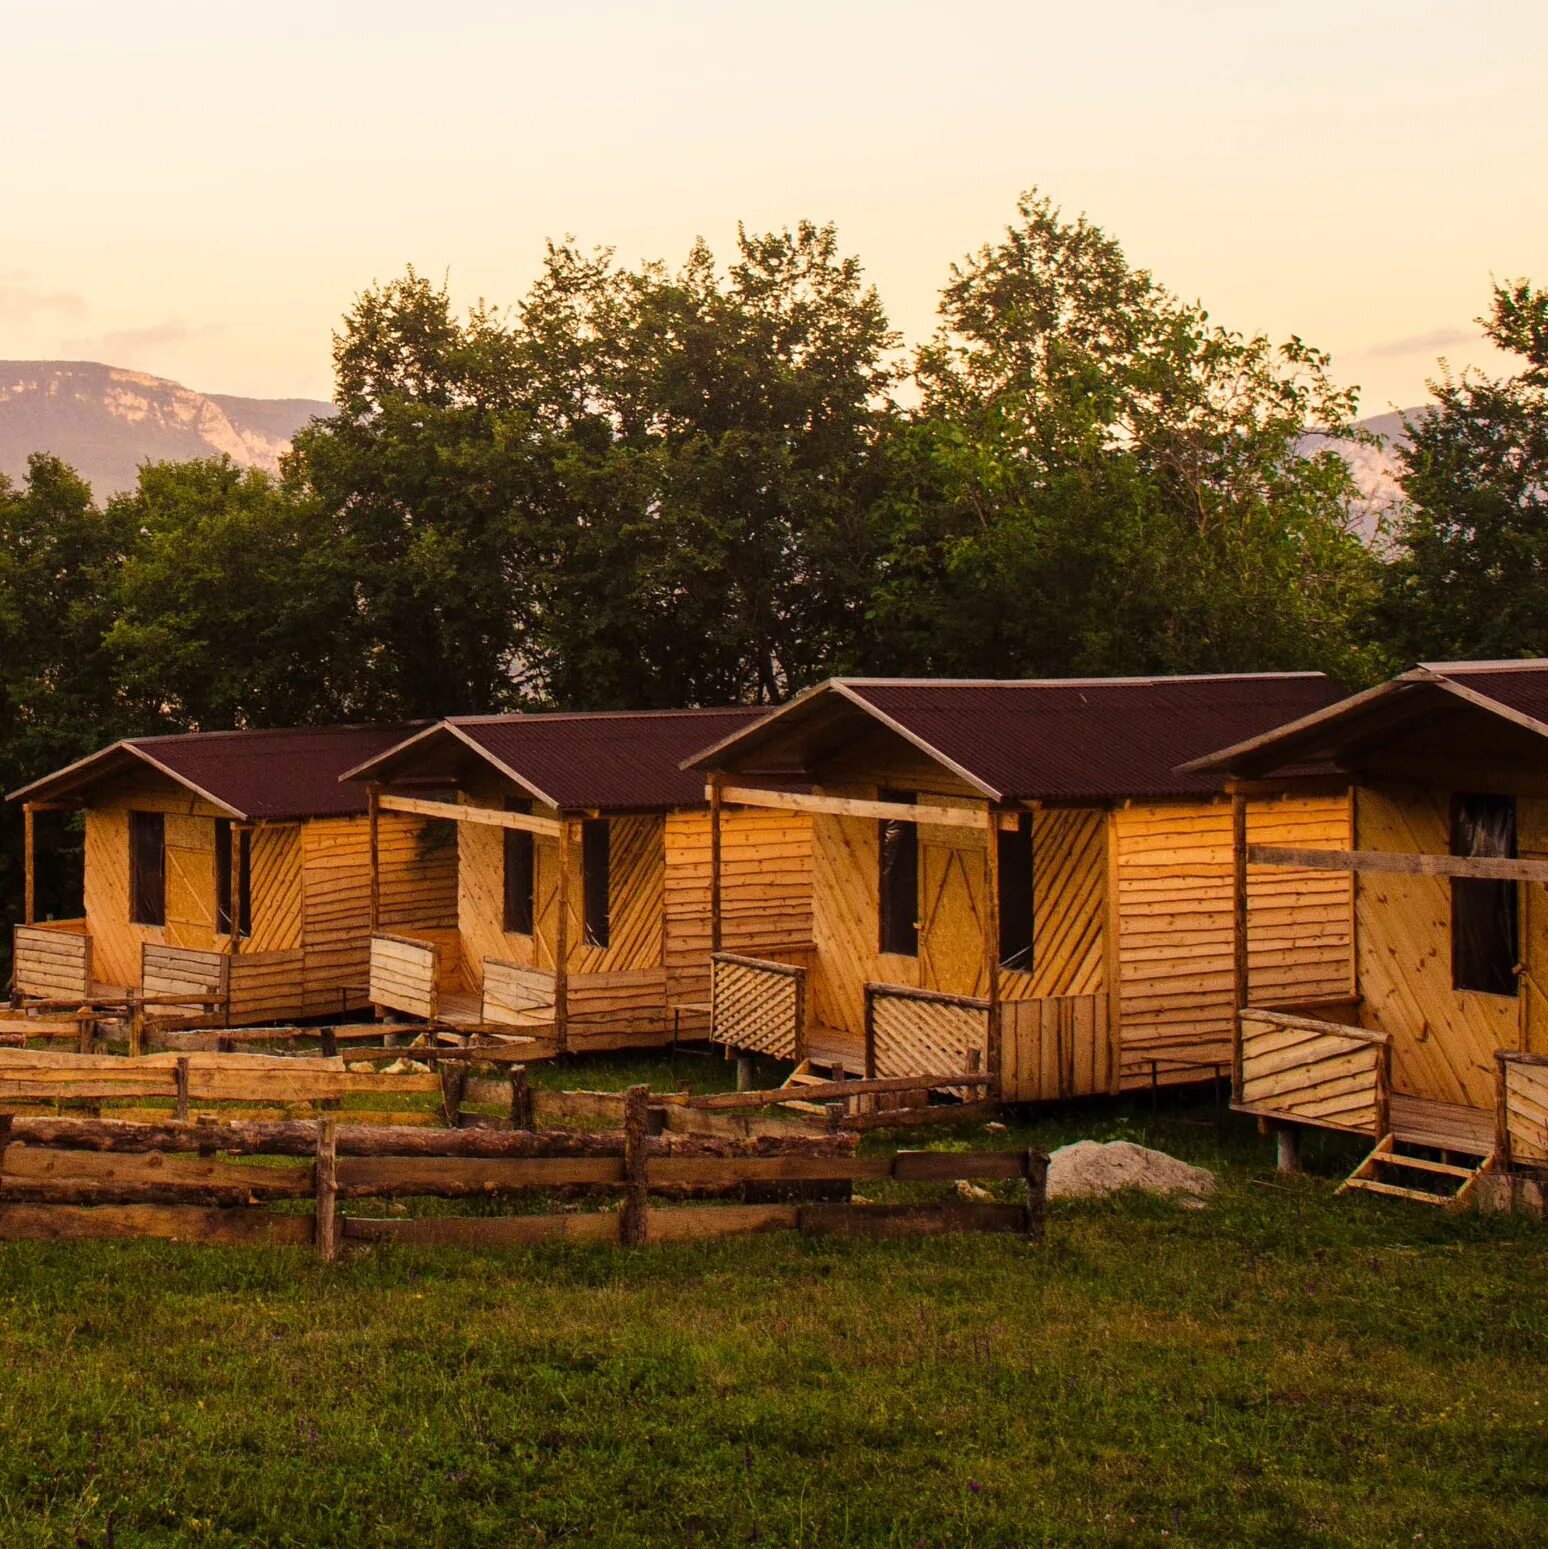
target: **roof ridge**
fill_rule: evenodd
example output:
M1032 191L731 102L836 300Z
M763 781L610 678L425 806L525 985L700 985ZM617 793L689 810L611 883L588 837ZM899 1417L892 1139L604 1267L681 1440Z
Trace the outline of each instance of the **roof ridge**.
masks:
M1443 676L1481 671L1538 670L1548 669L1548 657L1511 659L1488 659L1422 662L1418 666Z
M518 724L534 721L549 723L560 720L639 719L657 719L667 717L691 717L733 713L762 714L779 707L772 705L726 705L592 711L520 711L443 717L445 723L460 726L498 724Z
M960 679L932 677L838 677L827 681L857 688L892 686L914 688L951 687L1051 688L1062 687L1126 686L1233 681L1271 681L1325 679L1327 674L1316 670L1289 670L1285 671L1262 672L1044 678Z
M141 746L225 738L292 735L315 736L335 733L402 729L433 724L417 718L403 721L344 723L329 723L313 726L226 728L219 729L126 736L113 745Z

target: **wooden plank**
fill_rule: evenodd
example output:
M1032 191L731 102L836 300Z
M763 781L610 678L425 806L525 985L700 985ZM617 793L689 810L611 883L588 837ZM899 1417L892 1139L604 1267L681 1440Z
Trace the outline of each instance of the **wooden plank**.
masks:
M479 1247L538 1244L552 1241L617 1242L618 1218L614 1212L603 1213L540 1215L505 1217L440 1217L380 1219L345 1216L342 1221L344 1239L372 1242L396 1242L409 1245Z
M582 1156L491 1158L427 1157L341 1157L337 1163L337 1186L341 1198L413 1197L456 1197L522 1190L586 1186L619 1186L625 1181L622 1156Z
M277 1214L261 1208L230 1208L148 1204L80 1206L0 1203L0 1240L123 1239L146 1237L212 1245L304 1245L310 1243L314 1229L310 1216Z
M798 1091L789 1087L699 1095L686 1098L683 1106L698 1110L723 1110L760 1107L790 1100L794 1095L808 1102L823 1102L870 1094L917 1092L957 1086L984 1087L991 1085L994 1079L986 1074L962 1073L851 1080L803 1084Z
M462 823L525 831L549 837L557 837L561 831L563 821L530 814L462 803L455 803L394 795L383 794L378 797L379 810L410 814Z
M1293 867L1318 870L1459 878L1476 878L1548 883L1548 859L1477 858L1446 855L1363 850L1307 850L1265 845L1251 845L1248 850L1248 860L1255 865Z
M740 787L723 786L720 794L722 803L801 812L908 822L924 825L978 829L983 825L983 807L952 808Z
M651 1242L698 1240L778 1230L793 1230L799 1227L800 1207L793 1204L693 1206L665 1209L651 1209L648 1213L647 1232Z

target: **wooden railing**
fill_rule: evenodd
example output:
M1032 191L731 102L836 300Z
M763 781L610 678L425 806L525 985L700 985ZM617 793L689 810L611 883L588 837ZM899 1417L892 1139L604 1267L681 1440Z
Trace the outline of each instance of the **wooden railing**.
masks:
M550 970L522 966L487 957L483 961L483 986L480 1019L487 1026L528 1026L553 1020L555 1001L555 974Z
M1496 1151L1499 1165L1503 1170L1548 1168L1548 1055L1515 1051L1497 1051Z
M89 999L93 988L92 938L83 919L13 927L13 988L17 994L47 999L70 998Z
M805 1057L806 1033L806 970L797 966L722 952L711 955L711 1038L734 1049L797 1062Z
M0 1239L151 1236L206 1243L312 1244L324 1259L334 1259L343 1240L469 1245L524 1243L563 1238L633 1245L774 1230L866 1237L993 1231L1042 1236L1046 1203L1046 1156L1031 1151L921 1152L859 1157L853 1134L739 1141L649 1133L650 1093L638 1086L625 1095L622 1132L595 1134L481 1128L458 1131L339 1123L331 1116L304 1123L149 1121L0 1116ZM342 1201L411 1198L479 1198L531 1191L620 1191L621 1209L507 1216L363 1216L342 1214ZM857 1204L847 1198L855 1182L935 1183L962 1180L1016 1182L1021 1198L1008 1202ZM734 1202L655 1208L650 1196ZM312 1214L294 1213L294 1202L308 1200Z
M433 1021L439 1012L440 950L433 940L380 932L372 936L370 945L368 997L372 1004Z
M1390 1130L1391 1050L1389 1034L1275 1010L1247 1007L1241 1013L1234 1102L1237 1108L1263 1116L1382 1137Z
M908 1076L943 1070L981 1071L989 1068L992 1009L988 1000L883 984L868 984L865 988L865 1066L867 1078Z
M1020 1102L1059 1099L1109 1092L1114 1077L1107 996L1097 994L1038 998L1003 1002L1000 1008L1002 1032L1001 1096L1005 1101Z

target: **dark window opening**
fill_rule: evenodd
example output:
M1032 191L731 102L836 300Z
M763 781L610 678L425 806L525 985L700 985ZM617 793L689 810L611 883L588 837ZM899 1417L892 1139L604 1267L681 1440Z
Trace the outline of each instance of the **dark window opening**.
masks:
M882 820L879 825L879 945L880 952L906 956L918 956L919 908L917 825L911 821ZM891 802L914 802L914 796L885 790L878 799Z
M165 924L165 896L164 817L161 813L130 812L130 920L135 924L160 926Z
M1031 813L1019 816L1015 830L998 830L998 908L1000 965L1005 969L1028 971L1033 968L1035 935L1034 900L1034 851Z
M610 943L610 825L607 819L589 819L582 824L582 874L585 944L605 949Z
M1519 889L1515 881L1474 878L1451 879L1452 924L1452 967L1454 988L1510 996L1518 994L1519 928ZM1515 799L1485 795L1459 794L1453 797L1451 820L1451 854L1476 858L1514 858L1517 853Z
M535 858L534 833L525 830L503 829L503 927L506 932L528 935L534 934L535 902ZM531 814L533 802L510 797L505 804L507 810Z
M215 823L215 861L217 908L217 933L227 934L231 932L232 906L232 821L218 818ZM251 936L251 852L252 830L242 829L239 844L240 875L238 897L239 936Z

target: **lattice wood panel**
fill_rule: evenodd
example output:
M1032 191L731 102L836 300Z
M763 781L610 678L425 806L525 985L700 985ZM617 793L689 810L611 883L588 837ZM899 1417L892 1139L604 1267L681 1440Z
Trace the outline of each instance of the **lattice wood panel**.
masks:
M1503 1062L1501 1079L1505 1082L1506 1111L1512 1163L1537 1167L1548 1166L1548 1066L1507 1060Z
M1374 1134L1382 1121L1380 1097L1384 1048L1379 1044L1341 1032L1331 1024L1319 1025L1306 1018L1295 1022L1265 1014L1243 1017L1241 1105L1336 1128Z
M46 926L16 926L13 932L13 985L19 993L48 998L88 997L92 987L92 939L83 929L69 930Z
M961 1072L987 1068L989 1013L985 1007L889 995L882 990L873 993L872 1022L874 1045L874 1067L867 1075L886 1077Z
M717 957L712 964L712 1035L715 1040L741 1050L787 1060L799 1059L804 1007L805 971L754 966L750 963L728 961Z

